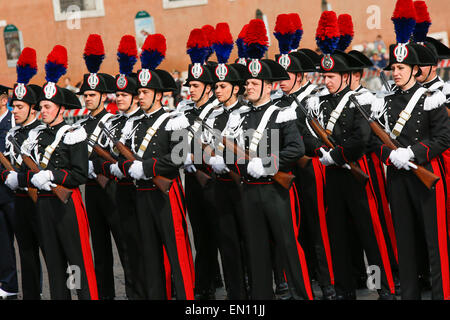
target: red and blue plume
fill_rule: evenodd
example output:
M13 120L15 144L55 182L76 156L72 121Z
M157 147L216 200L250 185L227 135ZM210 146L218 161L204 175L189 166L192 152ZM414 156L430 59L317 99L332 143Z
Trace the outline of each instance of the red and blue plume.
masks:
M340 34L340 38L338 44L337 49L344 51L348 48L353 39L354 33L354 28L352 18L349 14L341 14L338 18L338 23Z
M416 42L425 42L431 23L431 19L425 1L414 1L414 5L416 13L416 23L413 34L414 40Z
M229 27L228 23L217 23L215 30L215 42L213 46L217 57L218 63L227 63L230 55L233 48L233 39Z
M283 54L288 54L291 50L291 44L295 31L296 31L288 14L281 14L277 16L275 28L273 33L275 37L278 41L280 53Z
M242 29L239 34L238 37L235 42L238 49L238 57L241 58L247 58L247 48L245 42L244 44L244 39L248 28L248 24L246 24Z
M336 50L340 37L340 33L336 13L333 11L324 11L321 16L319 22L316 32L316 42L318 46L321 50L323 54L332 54Z
M22 83L26 85L30 80L37 72L37 64L36 53L35 49L28 47L23 49L16 66L17 76L17 83Z
M254 19L249 22L247 31L245 35L244 42L247 47L247 54L248 58L253 59L261 59L264 55L268 49L268 40L267 31L265 25L263 21L259 19Z
M204 25L202 28L203 31L206 39L208 43L208 53L205 60L206 62L209 58L214 52L213 45L216 41L215 36L216 38L214 26L209 25Z
M67 61L68 63L67 51L65 47L60 45L56 45L52 50L47 57L47 60L45 65L46 77L46 81L49 82L57 83L61 76L65 74L67 70Z
M288 14L295 30L294 36L292 38L291 45L291 49L295 50L296 49L298 48L303 35L303 31L302 22L299 15L296 13L291 13L289 14Z
M202 29L196 28L191 31L187 44L187 52L190 57L193 64L198 63L203 64L205 61L208 54L209 48L208 42L206 38Z
M153 35L148 35L143 45L142 50L140 57L141 63L142 68L152 70L156 69L160 64L165 57L167 48L166 45L166 38L161 34L151 34Z
M416 12L412 0L398 0L396 4L395 9L393 15L391 19L393 21L396 35L396 39L398 43L405 43L409 42L411 35L414 30L416 23Z
M91 73L97 73L103 60L105 56L105 52L103 42L101 36L97 34L91 34L88 38L85 47L83 57L88 70Z
M125 35L121 38L117 53L119 65L119 70L120 74L129 75L132 73L134 66L137 61L137 47L135 37L131 35Z

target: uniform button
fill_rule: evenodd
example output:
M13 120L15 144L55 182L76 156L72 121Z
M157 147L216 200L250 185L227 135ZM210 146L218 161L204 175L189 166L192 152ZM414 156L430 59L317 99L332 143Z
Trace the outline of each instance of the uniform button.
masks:
M417 134L419 131L420 130L416 130Z

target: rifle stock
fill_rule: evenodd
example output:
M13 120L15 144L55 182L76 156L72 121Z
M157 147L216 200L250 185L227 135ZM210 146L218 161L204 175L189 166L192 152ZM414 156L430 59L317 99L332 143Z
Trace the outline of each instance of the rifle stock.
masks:
M310 124L313 129L319 137L325 144L328 148L334 149L335 147L334 145L325 131L317 120L313 118L312 118L310 119L309 120ZM352 163L347 163L349 164L352 175L357 179L357 181L364 185L368 182L369 178L369 176L364 172L355 163L351 162Z
M305 115L311 127L322 142L324 142L327 147L334 149L335 145L330 139L331 132L324 129L318 121L318 120L313 117L309 115L305 107L301 103L295 95L291 95L294 99L299 107ZM369 177L366 173L361 170L357 164L352 162L353 163L348 163L352 174L357 180L359 182L364 185L369 181Z
M1 151L0 154L0 163L4 166L6 170L11 171L16 171L10 162L4 155ZM26 188L28 189L27 192L30 197L35 204L37 201L37 189L35 188Z
M164 193L168 193L172 185L173 181L169 179L159 175L160 176L154 176L152 179L153 183ZM133 152L126 146L121 142L117 141L115 145L117 149L127 160L131 160L132 161L137 160L137 159Z
M363 115L368 122L372 130L383 143L390 149L395 150L399 148L400 146L398 142L391 139L390 137L376 121L368 115L353 95L351 95L350 100L355 104L358 109ZM430 190L434 188L440 177L436 175L432 172L417 164L416 163L417 169L411 168L413 172L426 187Z
M102 122L100 122L99 125L103 132L105 132L108 137L112 140L119 153L123 155L127 160L133 161L137 159L134 153L120 141L116 140L110 132ZM153 183L164 193L167 194L172 186L173 181L169 179L162 176L154 176L152 179ZM141 160L143 159L138 159Z
M67 203L72 194L71 190L60 185L55 186L57 187L51 187L52 191L63 203ZM36 173L40 172L40 170L36 163L32 160L29 156L22 154L22 158L24 162L27 166L32 172Z
M273 177L274 181L278 183L284 188L288 190L290 189L295 178L295 176L286 172L278 171ZM228 148L233 151L233 153L239 157L243 157L247 160L251 160L251 159L250 155L239 147L235 142L230 140L225 137L222 137L222 142L225 147Z
M231 170L228 170L228 174L235 184L239 186L241 183L241 176L237 173ZM211 146L204 144L202 144L202 147L205 152L210 156L215 156L215 152L213 148Z
M313 159L310 157L305 155L305 156L302 157L297 160L297 162L296 162L299 167L303 169L307 167L311 161Z

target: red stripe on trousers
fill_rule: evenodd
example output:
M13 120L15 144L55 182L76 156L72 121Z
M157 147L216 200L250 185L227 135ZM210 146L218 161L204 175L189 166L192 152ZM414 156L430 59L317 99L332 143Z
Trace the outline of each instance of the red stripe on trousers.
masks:
M93 262L91 249L89 239L89 226L87 217L86 210L83 203L80 191L78 188L74 188L71 197L74 204L78 224L79 234L81 242L81 246L85 270L87 278L91 300L98 300L98 296L97 285Z
M183 226L183 218L182 214L177 197L178 190L176 181L175 180L170 189L169 194L171 207L172 217L174 228L178 259L180 267L184 285L186 297L187 300L194 300L194 289L192 276L192 272L189 259L189 253L188 246L186 242L186 235Z
M449 224L450 216L450 193L449 195L450 189L450 148L449 148L442 154L444 162L445 175L445 179L447 188L446 201L447 217L448 233L450 233L450 222Z
M334 285L334 273L332 265L332 261L331 252L328 233L326 221L326 215L324 195L324 185L323 181L324 177L323 165L322 165L317 157L314 157L312 160L316 184L317 203L320 229L321 230L322 240L326 256L330 279L331 284Z
M190 267L192 280L192 285L194 288L195 284L195 273L194 268L193 257L190 240L189 241L188 227L186 217L185 208L181 196L185 197L184 190L182 186L181 180L179 177L175 180L178 182L178 186L175 189L176 194L179 205L180 208L183 215L183 221L186 228L185 234L186 242ZM182 192L179 191L181 190Z
M445 203L445 194L443 182L442 177L437 159L435 158L430 162L433 168L433 172L442 178L437 182L435 188L436 200L437 216L438 238L440 259L441 265L442 283L444 300L450 300L450 283L449 268L448 245L447 221Z
M296 191L291 187L289 190L291 210L291 213L294 231L296 244L302 272L303 276L303 279L305 287L309 300L313 300L313 296L310 284L310 281L306 261L304 253L302 248L298 240L298 236L299 230L296 225L296 217L297 215L295 205L295 198L298 195L295 195ZM298 215L300 216L300 212ZM300 208L297 209L300 210Z
M166 285L166 289L167 299L170 300L172 299L171 286L172 288L171 275L171 269L170 262L167 254L166 249L163 245L163 260L165 273Z
M388 283L391 294L395 294L395 287L389 259L385 240L379 219L378 213L377 202L374 193L373 185L371 180L366 158L364 155L358 162L362 170L369 176L369 180L366 185L365 189L368 201L372 223L378 246Z
M379 190L378 190L380 194L381 198L383 211L387 227L389 236L396 260L398 264L398 255L396 239L395 235L395 231L393 223L392 216L386 194L385 185L385 177L383 165L379 159L374 152L370 154L376 173L376 178L378 182Z

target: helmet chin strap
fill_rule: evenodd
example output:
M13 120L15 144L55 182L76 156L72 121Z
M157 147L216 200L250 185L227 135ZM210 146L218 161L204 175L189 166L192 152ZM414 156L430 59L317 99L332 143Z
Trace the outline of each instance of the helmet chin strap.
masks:
M48 124L46 125L49 126L53 123L55 122L59 115L61 109L61 105L59 105L57 113L54 119Z
M340 79L340 84L338 88L335 92L334 94L337 94L340 90L342 86L343 82L343 74L340 74L341 80Z
M155 91L153 99L151 104L149 108L148 108L144 111L147 112L153 108L156 98L156 96L157 92Z
M207 84L204 83L204 88L200 97L198 100L198 101L202 101L201 100L203 97L205 93Z
M413 71L414 67L412 67L410 75L406 83L405 83L401 86L399 87L403 87L407 85L411 79L413 75Z
M296 84L298 76L298 73L295 73L295 76L293 85L289 91L289 94L293 92L292 91L294 88ZM304 78L303 72L302 74L301 83L303 80L303 76Z
M261 97L262 98L264 87L264 80L261 79L261 89L259 97L257 101L260 101Z
M430 74L431 74L432 70L432 66L431 65L427 76L424 81L424 83L428 82Z
M235 84L232 84L232 86L231 93L229 97L223 104L225 105L233 96L233 95Z

